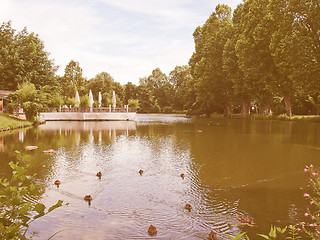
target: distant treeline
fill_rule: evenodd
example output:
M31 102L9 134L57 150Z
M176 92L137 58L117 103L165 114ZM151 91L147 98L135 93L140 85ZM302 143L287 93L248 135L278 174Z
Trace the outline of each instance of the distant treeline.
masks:
M226 5L219 5L203 25L196 28L194 32L195 50L189 61L189 66L178 66L167 75L157 68L147 77L140 78L139 85L129 83L122 85L115 81L109 73L103 72L90 79L85 79L82 75L82 69L77 61L72 61L66 66L64 76L56 76L57 68L44 49L44 44L35 33L30 33L25 29L17 33L11 26L11 22L4 22L0 28L0 85L2 90L16 90L24 82L33 83L46 106L73 105L76 89L81 97L82 107L87 105L88 93L91 88L96 101L100 90L102 94L102 106L111 105L112 91L116 92L118 107L128 104L132 107L138 107L140 112L186 112L190 114L233 113L249 114L251 112L263 114L319 114L320 106L320 4L318 0L246 0L233 11Z

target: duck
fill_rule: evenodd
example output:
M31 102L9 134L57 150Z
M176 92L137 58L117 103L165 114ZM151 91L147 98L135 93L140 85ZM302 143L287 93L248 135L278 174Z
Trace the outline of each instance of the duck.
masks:
M144 171L143 170L139 170L139 174L142 175Z
M84 200L86 201L90 201L88 202L92 201L92 196L90 195L85 195Z
M151 235L155 235L157 232L157 228L152 225L150 225L148 229L148 233Z
M215 233L212 229L208 235L208 239L211 240L217 240L218 238L216 233Z
M253 218L251 217L242 216L238 215L238 217L237 217L240 222L242 223L249 224L253 224L254 222L253 223Z
M185 174L183 173L181 173L180 176L183 180L185 178Z
M55 152L55 150L51 149L43 151L43 153L48 154L54 154Z
M102 173L100 171L95 175L100 178L102 177Z
M185 210L186 209L190 211L192 208L192 206L191 205L187 203L185 206Z
M54 182L55 186L56 184L58 188L61 183L60 180L57 180Z

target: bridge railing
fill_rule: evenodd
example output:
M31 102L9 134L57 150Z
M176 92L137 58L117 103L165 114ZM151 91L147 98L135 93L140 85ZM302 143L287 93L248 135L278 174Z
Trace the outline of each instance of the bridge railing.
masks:
M69 108L57 107L52 107L43 112L83 112L81 113L90 112L97 112L95 113L102 112L113 112L120 113L131 112L135 112L138 110L135 108L111 108L107 107L93 108L77 108L73 107Z

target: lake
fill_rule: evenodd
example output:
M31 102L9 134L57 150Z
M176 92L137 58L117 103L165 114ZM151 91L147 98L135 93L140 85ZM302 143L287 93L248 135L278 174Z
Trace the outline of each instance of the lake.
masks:
M46 184L46 188L39 201L50 206L61 200L70 204L59 208L35 221L31 226L30 231L37 231L41 239L48 239L52 234L62 231L51 239L207 239L207 234L213 229L218 235L219 239L228 239L225 234L235 235L240 232L246 231L257 240L256 233L268 233L271 225L283 226L307 220L304 215L306 204L303 194L307 185L307 177L303 171L305 165L313 164L319 168L320 144L320 124L308 122L269 121L242 119L187 118L177 115L149 115L137 114L137 121L101 122L49 122L36 128L15 131L11 133L0 133L0 174L1 178L10 176L8 162L16 158L15 150L21 151L21 156L28 155L23 160L31 173L37 173L38 182ZM237 219L238 215L252 217L255 223L254 227L242 227ZM155 236L148 235L147 229L152 224L159 230ZM31 145L39 146L36 150L26 152L25 147ZM82 199L89 193L93 199L90 204ZM56 154L44 154L43 150L54 149ZM58 189L53 182L58 179L62 182ZM186 202L192 205L191 211L185 209ZM95 174L99 171L103 172L100 180ZM143 174L139 175L139 170L143 170ZM179 175L185 173L184 179Z

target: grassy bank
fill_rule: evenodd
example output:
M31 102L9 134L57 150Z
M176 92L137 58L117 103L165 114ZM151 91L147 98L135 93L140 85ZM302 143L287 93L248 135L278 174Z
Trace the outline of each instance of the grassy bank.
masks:
M0 131L13 129L21 127L29 126L33 124L32 123L28 121L20 120L14 118L7 115L8 114L2 114L1 112L0 117Z
M291 117L288 116L284 114L275 116L276 115L269 115L251 114L247 115L237 114L233 114L226 117L233 118L249 119L264 120L276 120L295 121L305 121L320 122L320 115L295 115ZM210 117L213 118L220 118L225 117L221 114L211 114Z

